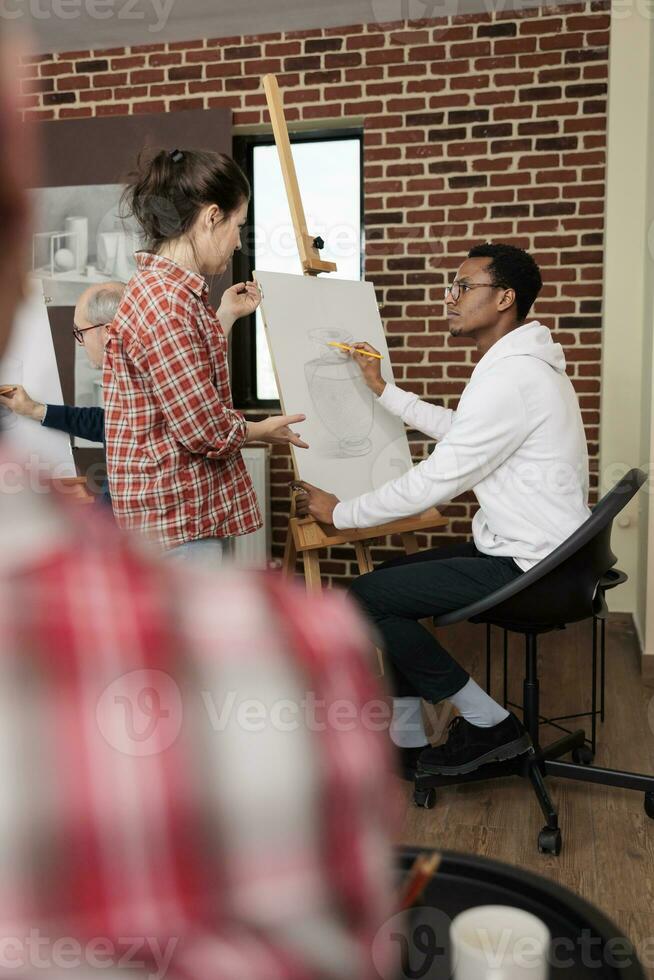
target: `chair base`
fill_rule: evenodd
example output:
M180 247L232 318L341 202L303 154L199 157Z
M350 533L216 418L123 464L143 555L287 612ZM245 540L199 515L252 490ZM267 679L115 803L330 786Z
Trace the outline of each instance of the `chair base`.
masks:
M431 809L436 801L436 788L505 777L515 775L529 779L546 822L538 836L538 848L540 852L559 855L562 844L557 811L552 800L544 777L548 775L632 790L644 793L644 807L647 816L654 820L654 776L611 770L587 765L556 761L568 753L582 751L586 741L585 732L580 729L561 738L544 748L533 748L527 753L508 762L482 766L474 772L460 776L444 776L418 773L415 778L413 800L415 805Z

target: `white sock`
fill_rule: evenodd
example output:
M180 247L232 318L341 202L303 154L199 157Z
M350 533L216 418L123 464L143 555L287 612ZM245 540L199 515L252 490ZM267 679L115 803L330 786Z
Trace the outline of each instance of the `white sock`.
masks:
M421 707L421 699L417 697L393 698L393 713L390 725L389 732L392 741L398 748L414 748L427 745L428 741L423 722Z
M489 696L471 677L463 688L448 699L459 711L462 716L470 723L479 727L491 727L500 723L508 717L509 712Z

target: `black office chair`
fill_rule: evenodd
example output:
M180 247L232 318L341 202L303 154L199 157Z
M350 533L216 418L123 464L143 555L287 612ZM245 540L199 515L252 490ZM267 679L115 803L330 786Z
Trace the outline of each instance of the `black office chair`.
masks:
M613 520L639 490L647 478L641 470L633 469L601 500L585 523L549 555L520 577L483 599L433 620L436 626L444 626L467 620L495 625L510 631L524 634L526 645L525 675L523 685L523 721L532 738L533 749L510 762L490 764L464 776L439 776L418 771L414 785L414 803L429 808L435 806L435 787L500 777L513 774L529 778L547 822L537 838L541 853L560 854L561 840L557 812L551 800L543 776L551 775L645 792L645 814L654 820L654 777L578 764L556 761L562 756L585 745L585 732L579 730L566 735L543 749L539 743L539 685L537 661L537 639L539 635L603 613L606 608L601 581L617 560L609 547Z

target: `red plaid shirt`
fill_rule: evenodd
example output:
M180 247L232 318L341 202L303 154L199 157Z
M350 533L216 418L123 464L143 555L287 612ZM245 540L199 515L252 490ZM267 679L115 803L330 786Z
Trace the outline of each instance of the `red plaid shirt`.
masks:
M0 815L0 975L60 977L76 955L84 977L136 975L177 980L360 980L392 974L391 950L374 935L392 910L392 800L385 735L366 719L366 707L380 696L370 668L374 653L361 623L343 596L314 597L287 587L280 578L227 571L213 575L152 561L91 508L55 508L53 497L3 494L0 529L0 758L3 764ZM34 951L30 930L37 930L45 943ZM56 946L66 939L65 955Z
M104 364L105 426L109 484L115 514L119 526L144 532L168 548L196 539L246 534L258 529L262 523L254 491L240 452L246 438L246 420L233 407L228 375L227 342L215 312L207 302L207 285L203 277L184 269L169 259L141 251L137 255L138 271L130 281L109 332Z

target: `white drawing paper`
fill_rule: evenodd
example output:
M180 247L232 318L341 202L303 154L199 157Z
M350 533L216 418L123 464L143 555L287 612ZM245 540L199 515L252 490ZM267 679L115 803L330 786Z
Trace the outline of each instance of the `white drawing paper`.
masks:
M412 466L407 436L402 421L384 410L364 383L359 367L348 353L329 344L366 341L383 355L381 366L384 379L392 383L393 375L375 293L372 283L263 272L254 272L262 290L262 312L284 413L305 413L308 419L296 428L310 448L306 450L291 447L298 477L337 495L341 499L349 499L377 488L407 471Z
M61 404L63 399L50 326L41 280L31 279L29 296L18 310L7 350L0 360L0 384L22 384L33 399L44 403ZM5 443L13 456L39 468L41 474L56 477L76 476L76 472L69 437L65 433L43 426L34 420L19 416L0 406L0 425Z

